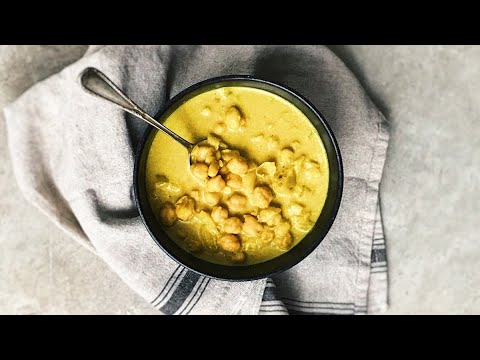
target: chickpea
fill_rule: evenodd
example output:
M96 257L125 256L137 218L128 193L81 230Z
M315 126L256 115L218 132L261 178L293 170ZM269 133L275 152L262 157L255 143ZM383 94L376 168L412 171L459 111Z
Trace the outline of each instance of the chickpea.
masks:
M258 222L256 218L250 215L244 215L244 218L245 222L244 222L242 230L246 235L251 236L257 236L259 232L263 231L263 226Z
M242 222L239 218L235 217L232 217L225 220L224 225L224 232L231 234L239 234L242 230L243 223Z
M226 166L229 171L237 175L244 175L248 170L248 166L247 162L244 157L239 156L235 157L228 162Z
M226 150L222 150L221 153L222 159L226 162L228 162L234 158L240 156L240 155L239 151L235 150L225 149Z
M227 200L227 204L232 211L237 212L241 212L245 207L247 202L247 198L243 195L236 193L235 193Z
M177 218L174 205L169 202L167 202L161 207L160 212L160 219L163 224L167 226L169 226L173 225L173 224Z
M232 234L226 234L218 239L217 242L220 247L224 250L230 252L236 252L241 250L241 244L237 236L236 236Z
M204 199L206 204L210 206L212 206L216 205L221 201L222 197L222 193L214 192L206 192L204 195Z
M240 176L233 173L229 173L225 176L226 184L226 185L234 189L241 189L243 185L242 179Z
M225 187L225 182L221 176L219 175L209 179L207 182L207 190L210 192L221 192Z
M253 192L255 186L256 178L257 177L255 171L248 171L244 176L242 180L242 183L244 187L245 191L247 191L249 194Z
M208 176L211 177L215 177L218 173L219 169L219 165L217 161L212 161L208 168Z
M274 232L272 229L268 228L264 228L262 232L260 233L259 238L262 242L266 244L271 242L274 238Z
M198 190L192 190L190 193L190 195L194 200L199 201L200 197L200 191Z
M264 209L259 212L259 214L258 218L260 222L265 223L270 226L275 226L279 224L282 219L281 213L281 209L273 207L269 207L266 209Z
M279 156L279 162L283 165L290 163L293 159L294 154L292 150L288 148L284 148L286 149L282 149Z
M260 208L264 209L268 207L270 203L273 199L273 195L271 190L267 187L263 186L264 187L257 187L253 190L252 199L251 198L252 205L257 206Z
M263 134L260 134L258 135L251 138L250 137L250 141L256 144L259 144L264 142L265 140L265 138Z
M194 163L190 166L190 170L193 176L197 179L201 181L207 179L208 175L208 169L209 169L208 165L207 165L203 163Z
M207 142L217 150L218 150L221 139L213 134L209 133L207 137Z
M194 213L195 205L195 201L191 197L184 195L177 201L176 206L176 214L179 219L183 221L189 221L192 217Z
M228 210L227 210L220 206L214 206L211 213L211 216L216 223L223 223L228 217Z
M209 155L206 159L205 162L208 166L209 165L214 162L216 161L216 157L215 154L211 154L213 155Z
M277 148L278 146L279 141L277 136L270 136L267 141L267 145L268 149L273 150Z
M274 176L277 170L276 165L274 162L265 162L256 168L256 175L261 179L266 179L270 178Z
M290 230L291 226L289 222L287 221L281 221L275 228L275 235L278 237L284 237Z
M286 212L290 217L294 216L298 216L302 214L303 208L303 206L297 203L290 203L292 204L288 205Z
M241 263L245 262L246 258L246 256L244 252L238 252L236 253L230 255L232 256L229 257L232 262L237 263Z
M226 166L224 166L220 168L219 173L219 174L223 175L227 175L229 172L229 171Z
M198 162L205 162L206 160L214 155L215 150L213 147L206 145L197 145L192 151L192 157Z
M227 129L227 127L225 123L221 122L217 124L214 129L214 133L215 133L219 135L223 134Z
M201 203L197 203L195 209L195 214L198 214L202 212L203 211L207 210L207 208L206 204Z
M242 115L239 109L235 106L231 106L227 111L225 117L225 121L227 126L229 130L233 131L237 130L240 126L241 125Z
M290 232L286 232L288 233L286 235L279 239L278 244L279 247L284 250L288 250L291 246L293 243L293 238Z

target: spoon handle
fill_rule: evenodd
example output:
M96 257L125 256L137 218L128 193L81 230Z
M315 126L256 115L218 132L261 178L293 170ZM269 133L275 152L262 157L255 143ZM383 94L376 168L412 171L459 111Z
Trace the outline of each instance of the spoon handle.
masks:
M104 74L99 70L95 68L89 67L82 72L80 76L80 81L84 89L95 95L100 97L113 103L130 113L143 120L152 126L165 133L181 144L190 152L195 146L169 129L149 115L136 104L126 95Z

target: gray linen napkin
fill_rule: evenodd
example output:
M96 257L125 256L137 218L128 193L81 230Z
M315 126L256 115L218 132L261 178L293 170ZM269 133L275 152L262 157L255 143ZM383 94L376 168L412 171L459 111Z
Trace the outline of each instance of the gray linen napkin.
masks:
M80 60L32 87L5 109L9 145L16 178L26 198L39 208L72 237L100 256L126 283L165 314L361 314L384 310L387 305L387 267L378 193L388 142L388 134L383 116L368 97L354 76L328 48L321 46L107 46L91 48ZM206 78L228 74L249 74L288 85L308 97L327 118L335 133L343 156L345 175L343 200L333 227L321 245L300 264L272 279L237 283L214 280L201 276L176 264L150 238L137 213L132 196L133 154L145 125L126 113L84 92L78 84L78 74L88 65L99 68L152 115L160 110L167 100L186 87Z

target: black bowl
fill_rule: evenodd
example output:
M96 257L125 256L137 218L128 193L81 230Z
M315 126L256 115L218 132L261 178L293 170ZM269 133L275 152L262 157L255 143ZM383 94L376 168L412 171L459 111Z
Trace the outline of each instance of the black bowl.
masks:
M166 235L156 218L150 206L146 191L145 177L146 163L148 153L157 130L149 125L138 147L136 154L134 174L134 191L136 204L143 221L153 239L168 255L182 265L200 274L214 278L230 280L252 280L267 277L279 272L286 270L298 263L308 255L321 243L334 221L340 204L343 186L343 170L340 152L333 134L325 119L315 107L303 97L291 89L281 85L249 76L225 76L209 79L190 86L170 100L156 118L163 122L171 113L188 100L203 92L227 86L239 86L256 88L268 91L289 101L302 111L309 119L318 132L323 142L328 157L330 178L327 197L322 211L312 230L295 246L287 252L273 259L262 263L246 266L230 266L211 263L198 258L185 251Z

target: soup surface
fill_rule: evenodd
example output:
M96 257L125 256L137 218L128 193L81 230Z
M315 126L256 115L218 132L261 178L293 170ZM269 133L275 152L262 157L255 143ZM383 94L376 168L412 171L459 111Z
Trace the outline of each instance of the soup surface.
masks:
M248 265L266 261L278 256L292 248L310 231L321 212L326 198L329 180L328 161L323 144L316 130L305 115L291 103L278 96L263 90L246 87L225 87L200 94L184 103L167 118L164 124L190 142L194 143L208 137L207 143L197 146L192 153L192 165L190 165L187 150L163 133L157 132L148 155L146 167L146 183L150 205L168 236L180 246L198 257L210 262L229 265Z

